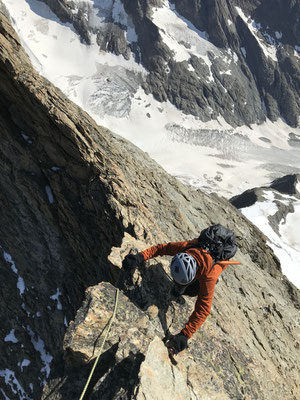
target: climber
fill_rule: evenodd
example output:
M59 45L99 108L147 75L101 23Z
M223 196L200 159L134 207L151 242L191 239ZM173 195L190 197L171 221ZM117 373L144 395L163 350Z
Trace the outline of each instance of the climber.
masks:
M173 242L157 245L149 248L137 254L128 254L123 261L123 269L128 270L141 265L146 261L154 257L167 255L174 256L171 262L171 273L174 283L172 293L176 296L184 295L192 297L197 297L194 310L184 328L177 334L171 337L167 345L172 354L177 354L188 347L188 341L191 337L205 321L211 310L212 303L215 286L220 275L229 264L241 264L236 261L228 261L235 253L237 249L236 238L233 232L219 224L217 224L203 230L198 238L192 240L180 242Z

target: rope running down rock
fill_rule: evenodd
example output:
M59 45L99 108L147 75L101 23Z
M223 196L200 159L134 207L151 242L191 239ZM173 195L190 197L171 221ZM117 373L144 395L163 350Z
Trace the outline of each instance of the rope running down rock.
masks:
M119 289L117 287L116 291L115 302L113 314L110 320L104 339L103 339L99 353L95 361L92 369L89 376L83 391L80 397L80 400L82 400L83 399L90 382L103 350L104 345L106 341L116 314L116 312L118 304L119 293Z

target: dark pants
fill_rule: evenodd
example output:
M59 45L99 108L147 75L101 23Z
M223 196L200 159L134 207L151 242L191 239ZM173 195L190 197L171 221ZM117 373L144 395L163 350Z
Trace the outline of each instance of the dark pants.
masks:
M194 297L198 295L200 286L199 287L199 282L200 281L196 280L194 282L187 286L183 293L183 295L189 296L190 297Z

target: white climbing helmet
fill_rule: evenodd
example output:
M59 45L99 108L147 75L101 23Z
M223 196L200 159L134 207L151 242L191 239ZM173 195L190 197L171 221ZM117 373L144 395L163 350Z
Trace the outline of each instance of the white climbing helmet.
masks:
M171 274L175 282L181 285L186 285L190 283L195 277L197 269L197 263L194 257L188 254L183 252L184 253L179 253L174 256L171 262Z

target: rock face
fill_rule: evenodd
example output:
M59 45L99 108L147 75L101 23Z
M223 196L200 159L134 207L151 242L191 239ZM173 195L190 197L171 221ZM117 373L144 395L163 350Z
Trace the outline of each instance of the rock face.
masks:
M97 35L97 42L102 50L123 55L127 60L133 52L137 60L142 63L149 73L143 86L146 91L152 93L156 99L162 102L168 100L186 113L200 117L204 121L215 119L220 115L232 126L248 124L264 121L266 116L273 121L283 117L291 126L296 127L299 123L300 100L299 31L300 5L297 1L276 0L275 4L268 1L233 0L229 2L224 0L175 0L171 2L160 0L131 0L109 1L104 4L93 7L87 2L76 3L66 0L43 0L63 22L71 22L86 43L91 43L91 35ZM168 19L176 17L183 23L192 24L191 32L195 31L204 38L201 46L202 55L194 55L192 49L195 45L191 34L178 35L167 25ZM159 9L164 10L165 25L161 27L155 16ZM95 9L103 22L97 25L94 21ZM127 36L130 29L134 29L136 37L130 41ZM189 51L191 56L181 59L176 54ZM173 41L173 48L169 46L167 37Z
M0 288L1 339L0 344L0 391L5 399L64 399L79 398L91 367L87 362L94 358L99 347L100 333L112 312L116 285L121 289L118 312L103 355L88 392L91 399L157 399L160 394L174 398L185 396L192 399L299 399L299 291L282 275L278 261L266 243L266 238L225 199L189 189L171 177L145 154L127 141L96 125L90 117L66 98L62 93L34 71L16 35L4 14L0 13L0 122L1 126L0 173L0 269L1 273ZM168 329L175 334L182 328L193 308L194 300L188 298L182 306L170 298L171 283L168 274L168 259L152 260L143 268L128 275L120 274L121 260L130 249L138 251L156 243L196 237L205 226L217 222L227 225L242 237L237 257L242 263L241 267L228 268L218 283L211 315L190 342L190 348L179 356L177 367L170 364L161 341ZM149 385L151 375L160 388Z
M270 187L284 194L296 195L299 199L300 197L300 175L298 174L292 174L294 175L289 175L275 180L271 183Z

